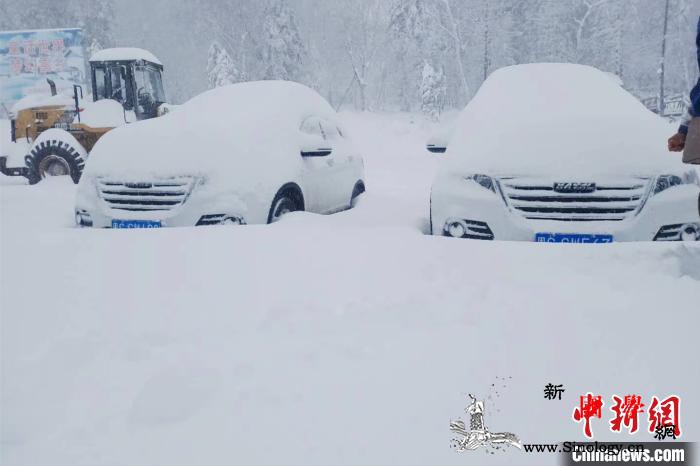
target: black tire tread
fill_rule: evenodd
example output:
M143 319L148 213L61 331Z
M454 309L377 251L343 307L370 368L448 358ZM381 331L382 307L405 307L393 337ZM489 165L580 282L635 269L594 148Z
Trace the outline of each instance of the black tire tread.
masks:
M304 211L305 209L303 195L298 187L288 185L281 188L274 197L269 210L268 219L268 224L271 224L274 214L274 209L279 200L286 197L294 203L296 207L296 211Z
M39 167L43 159L51 155L57 156L64 159L67 163L70 169L70 175L74 183L78 183L82 174L85 162L79 151L68 143L60 140L50 139L41 142L33 147L30 152L25 158L25 163L28 169L28 177L30 184L37 184L42 178L39 172Z

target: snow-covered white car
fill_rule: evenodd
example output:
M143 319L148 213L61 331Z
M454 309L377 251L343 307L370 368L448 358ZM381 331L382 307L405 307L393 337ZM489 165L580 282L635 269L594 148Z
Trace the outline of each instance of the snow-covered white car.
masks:
M340 125L337 113L318 93L300 84L280 81L260 81L225 86L201 94L162 118L144 121L118 128L105 135L94 147L79 184L75 212L77 225L113 228L146 228L166 226L194 226L222 224L257 224L274 222L284 214L293 211L332 213L347 209L364 190L364 161Z
M645 240L698 240L700 236L699 187L697 172L665 149L667 137L672 128L623 89L613 76L590 67L570 64L532 64L504 68L490 76L458 119L448 144L444 147L434 142L427 147L433 152L446 152L432 187L430 221L433 234L472 239L586 243Z

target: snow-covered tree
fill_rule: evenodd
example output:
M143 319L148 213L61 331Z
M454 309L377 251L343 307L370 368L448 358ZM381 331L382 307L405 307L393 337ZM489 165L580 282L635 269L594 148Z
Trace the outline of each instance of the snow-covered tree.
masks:
M581 0L573 19L575 24L575 61L592 65L614 73L621 74L622 65L621 58L623 17L625 6L620 0Z
M506 65L537 62L575 62L589 64L622 76L625 87L640 97L659 96L661 49L666 0L222 0L191 0L185 3L168 0L0 0L0 30L84 27L86 47L136 46L154 51L164 62L167 93L176 102L185 100L209 87L206 52L215 40L227 51L236 69L250 79L292 79L314 86L336 105L351 104L356 108L419 110L422 106L421 92L425 63L444 73L446 107L462 108L488 74ZM664 69L664 90L668 98L686 94L697 78L694 37L700 6L699 0L670 0Z
M243 75L236 67L228 52L223 48L219 42L215 41L210 46L208 54L207 69L209 88L215 88L243 81Z
M12 0L1 0L0 9L3 13L0 17L0 29L35 29L80 27L83 31L86 51L88 55L103 48L115 46L114 31L116 20L111 0L64 0L60 1L32 0L23 0L21 4L11 5Z
M14 0L4 0L0 5L1 12L0 21L4 28L11 29L36 29L70 27L79 27L80 6L77 0L67 0L60 2L54 2L42 0L22 0L21 2ZM9 21L11 24L2 24Z
M436 69L429 63L425 62L422 73L422 81L420 86L421 108L422 113L430 119L434 121L439 120L444 105L446 90L445 76L443 69Z
M298 81L304 81L307 73L304 67L307 54L305 45L301 38L293 12L285 0L273 0L264 12L263 35L263 46L262 57L265 67L263 78L268 79L276 79Z
M380 60L375 59L382 45L385 34L386 25L381 15L383 0L373 0L367 3L365 8L361 9L353 8L353 0L343 0L344 9L340 14L341 27L338 32L344 36L344 51L348 61L350 74L352 78L340 104L344 103L345 99L350 91L354 91L356 106L361 112L370 109L369 96L369 88L373 73Z
M88 59L91 57L96 53L103 49L102 45L101 45L97 39L93 39L91 43L87 46L86 50L87 54L86 56Z
M79 9L77 13L78 19L78 25L83 29L85 42L91 51L98 51L102 49L116 46L117 42L114 37L115 17L113 6L113 0L79 0Z
M672 57L667 64L669 69L669 83L672 88L679 89L690 89L695 83L695 79L697 75L696 56L695 52L692 47L688 47L687 43L692 43L694 32L694 27L696 23L700 9L696 0L677 0L677 13L671 18L673 22L670 27L671 33L669 39L669 57Z
M403 78L399 84L400 88L401 107L406 110L412 108L416 89L421 90L424 78L425 64L441 62L448 47L448 41L450 37L450 29L443 25L441 13L442 0L396 0L390 14L389 23L389 28L398 59L399 72Z
M516 36L517 49L517 62L523 63L544 62L575 62L575 28L573 0L531 0L516 4L517 26L512 33Z
M463 99L471 97L471 89L467 77L465 64L463 58L463 49L466 44L454 10L452 7L452 0L441 0L443 6L445 11L447 26L445 27L452 45L452 52L454 61L457 66L457 71L459 79L459 83Z

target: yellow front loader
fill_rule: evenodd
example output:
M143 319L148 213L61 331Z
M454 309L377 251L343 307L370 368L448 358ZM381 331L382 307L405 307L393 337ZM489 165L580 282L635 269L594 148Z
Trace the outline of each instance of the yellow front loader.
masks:
M79 180L87 157L98 140L116 126L158 116L168 111L162 83L163 66L157 58L149 52L139 49L105 49L95 54L90 60L92 102L86 102L83 98L83 89L77 85L73 87L73 97L57 94L53 81L47 79L51 93L44 96L33 95L19 101L10 111L12 143L26 144L29 148L23 166L7 167L7 156L0 157L0 172L8 176L25 176L32 185L49 176L69 175L76 184ZM111 109L111 118L104 118L104 108ZM105 105L105 100L112 101L111 105ZM115 105L119 110L115 116Z

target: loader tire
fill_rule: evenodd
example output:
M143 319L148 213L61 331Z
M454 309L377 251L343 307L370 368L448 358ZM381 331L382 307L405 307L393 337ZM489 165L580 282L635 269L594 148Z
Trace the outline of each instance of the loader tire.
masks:
M25 162L28 169L28 177L30 184L35 184L49 176L54 176L69 175L76 184L79 182L84 166L84 161L80 152L69 144L63 141L50 139L40 142L33 147L30 153L25 158Z

